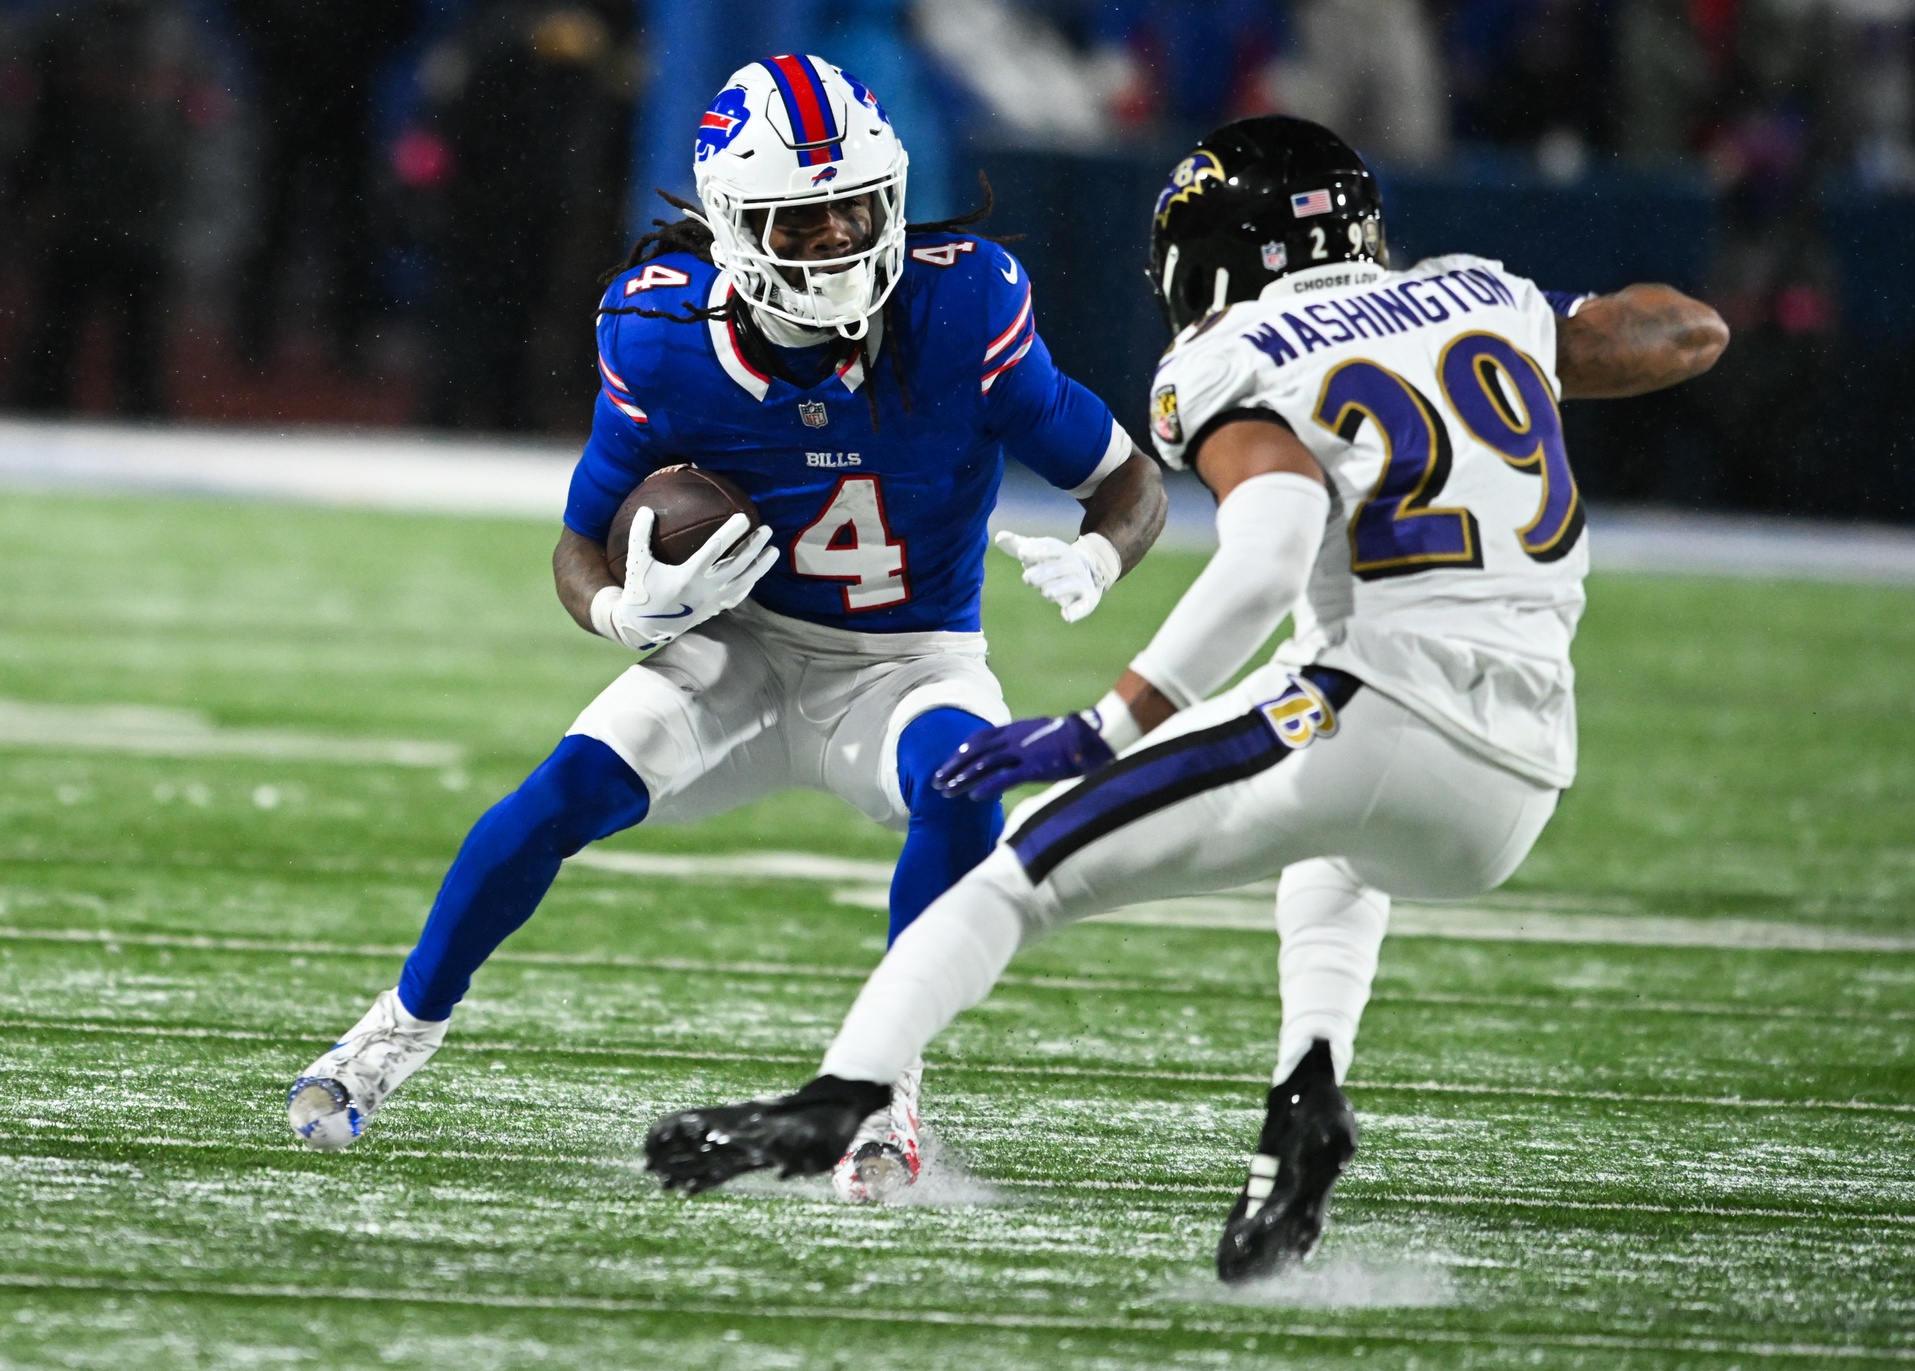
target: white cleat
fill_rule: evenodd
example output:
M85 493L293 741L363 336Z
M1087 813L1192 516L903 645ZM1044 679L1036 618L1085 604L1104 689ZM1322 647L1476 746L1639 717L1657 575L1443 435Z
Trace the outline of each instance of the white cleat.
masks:
M395 989L382 992L362 1019L291 1084L288 1099L288 1123L297 1137L321 1152L342 1150L358 1138L386 1098L431 1058L443 1042L450 1020L430 1021L418 1019L405 1010Z
M921 1059L905 1070L894 1084L890 1107L873 1113L864 1122L832 1174L834 1191L840 1200L856 1203L884 1203L892 1201L917 1182L921 1170L918 1103L923 1070Z

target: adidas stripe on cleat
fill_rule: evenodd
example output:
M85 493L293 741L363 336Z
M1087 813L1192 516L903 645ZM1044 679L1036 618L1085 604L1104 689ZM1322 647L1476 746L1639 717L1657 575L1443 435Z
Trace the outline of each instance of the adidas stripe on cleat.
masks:
M1306 1258L1315 1247L1324 1227L1331 1190L1357 1149L1358 1122L1337 1083L1328 1042L1319 1038L1288 1078L1270 1091L1265 1124L1246 1184L1228 1218L1217 1254L1217 1272L1224 1282L1238 1283L1276 1274Z

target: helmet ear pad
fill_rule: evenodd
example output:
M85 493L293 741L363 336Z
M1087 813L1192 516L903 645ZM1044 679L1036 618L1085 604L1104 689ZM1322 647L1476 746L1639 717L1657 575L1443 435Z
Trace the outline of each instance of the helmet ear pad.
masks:
M1173 335L1221 306L1257 298L1271 282L1295 271L1342 262L1383 260L1385 249L1380 191L1365 162L1343 140L1322 125L1283 116L1265 116L1230 123L1207 137L1175 167L1156 205L1151 237L1151 281Z

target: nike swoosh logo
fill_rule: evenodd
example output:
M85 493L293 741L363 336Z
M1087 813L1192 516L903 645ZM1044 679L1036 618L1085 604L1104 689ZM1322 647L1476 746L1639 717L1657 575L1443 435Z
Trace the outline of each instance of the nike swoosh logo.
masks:
M1068 716L1061 716L1056 718L1046 727L1036 731L1026 737L1019 747L1027 748L1061 729L1068 721Z
M635 616L644 619L672 619L689 616L694 612L693 606L681 602L681 607L679 611L669 614L652 614Z
M1008 283L1015 284L1018 278L1018 272L1015 260L1007 258L1007 266L999 269L999 273Z

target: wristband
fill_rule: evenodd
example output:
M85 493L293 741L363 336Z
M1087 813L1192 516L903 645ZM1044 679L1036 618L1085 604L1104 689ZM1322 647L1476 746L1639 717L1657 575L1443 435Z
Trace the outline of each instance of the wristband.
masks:
M1113 544L1103 534L1092 532L1081 535L1071 546L1089 566L1100 593L1108 589L1122 575L1122 561Z
M1554 313L1562 317L1573 318L1585 303L1598 297L1592 292L1573 292L1543 291L1542 295Z
M621 586L607 585L596 592L591 602L589 616L593 631L600 636L624 645L613 626L612 613L623 592Z
M1113 752L1120 752L1143 737L1143 732L1126 703L1112 689L1091 709L1083 712L1083 716L1100 735Z

